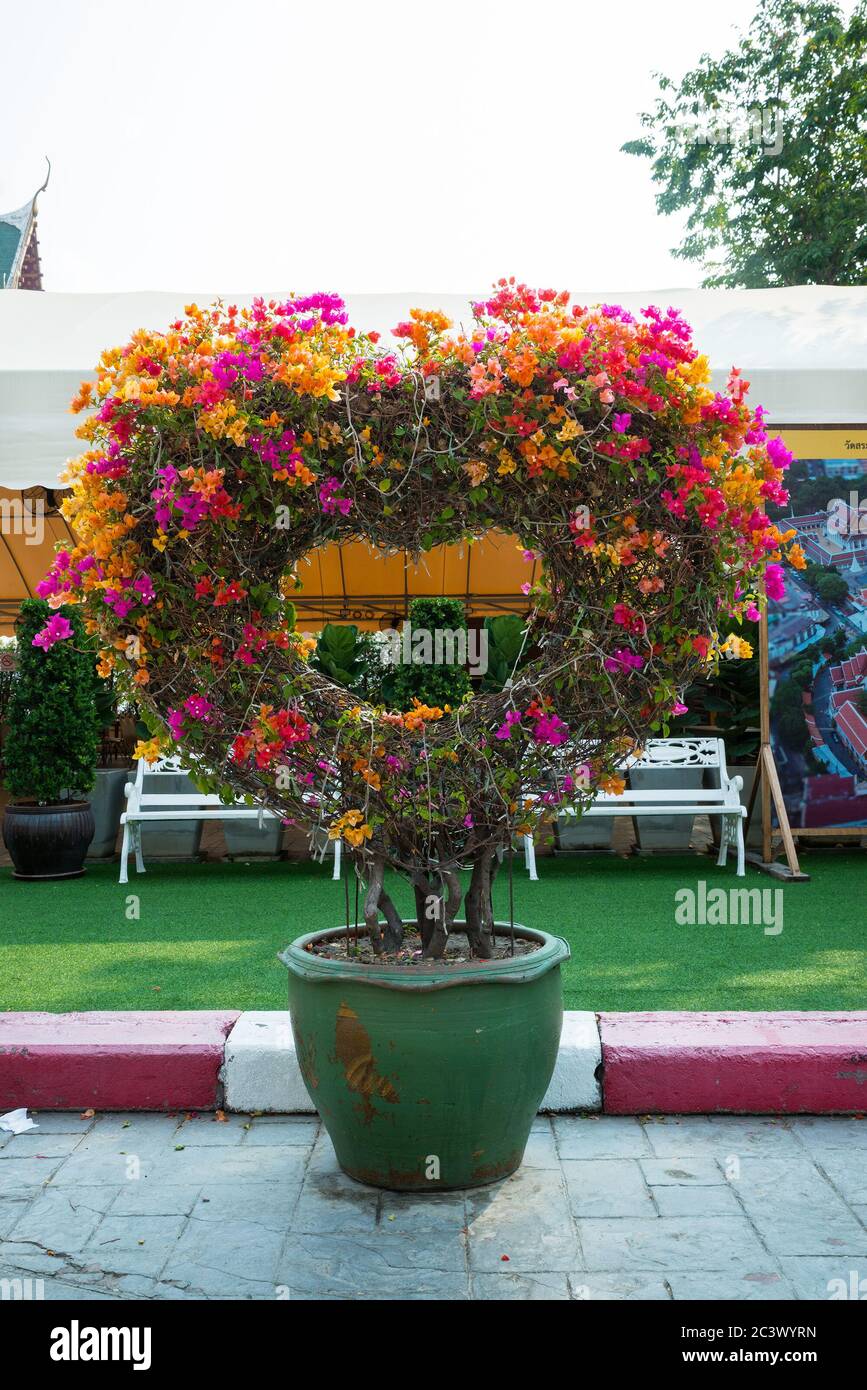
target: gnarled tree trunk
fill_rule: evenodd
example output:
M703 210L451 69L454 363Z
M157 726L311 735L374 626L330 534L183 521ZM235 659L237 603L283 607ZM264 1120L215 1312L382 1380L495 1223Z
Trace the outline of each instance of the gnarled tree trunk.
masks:
M474 862L471 880L465 903L468 939L473 953L484 960L493 957L493 919L491 887L497 864L495 849L489 845L480 854Z
M465 908L467 937L472 954L485 959L493 958L495 944L492 887L499 865L495 849L490 845L481 850L474 862L470 884L465 899L458 874L454 869L442 869L434 862L426 869L417 869L412 876L418 930L422 941L422 954L425 959L439 960L444 957L449 936L463 900ZM377 955L399 950L403 942L403 923L393 902L384 887L384 859L377 857L370 862L364 905L364 918L372 948ZM379 924L380 913L386 917L385 929Z

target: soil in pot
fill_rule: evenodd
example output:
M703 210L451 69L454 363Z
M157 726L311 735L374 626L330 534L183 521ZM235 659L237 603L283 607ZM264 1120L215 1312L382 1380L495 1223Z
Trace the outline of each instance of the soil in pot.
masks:
M3 839L13 863L13 877L25 880L50 880L77 877L85 872L84 862L88 847L94 835L94 820L89 801L40 804L33 801L7 805L3 823Z
M409 966L422 970L441 969L444 965L466 963L475 959L466 936L458 931L450 932L444 960L423 959L421 934L405 930L402 948L395 952L375 953L367 936L359 929L358 937L354 931L328 936L315 942L307 949L321 958L368 965L376 964ZM525 956L540 949L542 942L516 936L514 941L501 936L496 939L493 959L505 959Z
M568 944L556 937L515 925L516 953L512 956L509 924L496 923L494 960L464 959L462 922L454 922L454 957L437 962L389 961L374 956L360 931L361 959L346 958L346 928L299 938L280 955L289 972L289 1001L298 1060L306 1086L332 1140L341 1166L351 1177L374 1186L407 1191L437 1191L477 1186L503 1179L520 1165L530 1129L554 1069L562 1024L561 963L569 957ZM407 923L407 947L411 949L416 923Z

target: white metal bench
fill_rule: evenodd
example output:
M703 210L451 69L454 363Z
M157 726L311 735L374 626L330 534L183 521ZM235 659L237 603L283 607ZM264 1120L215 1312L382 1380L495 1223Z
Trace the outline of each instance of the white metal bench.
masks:
M620 769L626 776L632 768L663 771L683 768L708 769L718 774L719 785L713 788L625 789L622 794L598 793L591 805L583 811L582 817L597 817L663 815L718 815L721 819L719 866L725 866L729 847L737 849L737 876L745 875L743 822L748 812L739 799L744 780L739 776L729 777L726 766L724 741L719 738L688 738L650 739L645 744L641 758L632 756L621 762ZM538 881L538 876L533 836L522 836L525 864L531 881ZM333 877L336 881L341 875L342 844L339 838L335 843ZM573 807L561 807L561 814L575 814ZM537 797L526 797L527 802Z
M135 781L125 784L126 808L119 819L123 829L119 883L128 883L128 857L130 848L134 848L137 873L145 872L141 840L141 823L177 820L256 820L260 829L266 820L280 819L276 813L261 807L249 806L241 802L229 804L222 802L217 794L204 794L195 789L183 792L168 792L160 790L144 790L144 776L159 778L189 774L189 769L178 756L166 756L151 764L140 758L137 767Z
M710 788L633 789L629 786L619 795L600 792L582 813L582 817L698 815L719 816L721 821L720 848L717 864L724 867L729 847L737 850L737 876L745 876L743 823L748 811L739 798L743 783L741 776L729 777L726 766L724 740L717 738L686 737L647 740L640 757L631 756L622 762L619 769L627 778L632 769L665 771L688 768L713 771L720 785ZM525 863L532 881L538 880L535 851L532 835L523 837ZM561 814L575 814L572 807L561 807Z
M715 772L718 785L710 788L625 789L620 795L600 792L582 813L582 817L697 815L720 816L721 826L718 865L725 866L729 847L737 850L737 876L745 876L743 823L747 812L740 799L742 778L728 776L723 739L697 738L648 739L640 757L630 756L619 767L627 777L632 769L661 771L690 768ZM188 770L178 757L165 757L150 765L139 759L135 782L126 784L127 807L121 816L123 832L119 883L128 883L127 862L130 848L134 848L137 872L145 872L141 843L141 823L150 821L216 819L256 820L261 828L265 820L278 819L275 812L242 803L226 804L215 794L203 794L196 790L181 792L144 791L144 777L185 774ZM525 863L531 881L539 881L532 835L523 836ZM334 841L333 879L341 877L342 840ZM561 807L561 814L574 814L573 807Z

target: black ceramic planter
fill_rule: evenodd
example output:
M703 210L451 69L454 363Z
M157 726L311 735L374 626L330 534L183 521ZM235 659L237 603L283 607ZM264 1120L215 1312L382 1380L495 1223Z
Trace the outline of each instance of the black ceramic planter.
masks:
M94 820L89 801L42 804L33 803L12 804L7 806L3 823L3 840L13 862L15 878L29 880L48 880L75 877L84 873L84 860L95 830Z

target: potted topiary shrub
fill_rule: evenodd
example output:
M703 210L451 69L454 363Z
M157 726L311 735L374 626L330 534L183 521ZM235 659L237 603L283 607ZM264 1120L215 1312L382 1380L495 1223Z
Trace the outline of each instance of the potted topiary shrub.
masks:
M467 668L468 628L463 602L443 597L421 597L413 600L409 606L408 627L402 634L389 690L391 703L399 710L409 710L416 704L431 706L458 706L471 689L471 683Z
M99 410L81 429L91 448L73 470L69 522L86 541L50 571L45 591L83 601L102 642L103 660L125 665L169 745L212 773L212 782L343 841L362 889L361 913L326 931L306 931L303 900L286 904L301 932L285 951L294 1034L304 1079L348 1174L378 1186L428 1191L487 1183L516 1169L556 1059L562 1012L560 969L570 952L555 931L527 930L493 905L497 872L508 874L514 838L547 827L563 805L584 807L599 789L620 793L619 767L650 733L665 730L685 688L727 644L720 626L757 601L762 575L779 592L779 569L764 558L787 542L757 508L771 494L780 498L787 457L748 407L735 372L725 395L709 390L707 366L676 311L569 308L568 296L501 281L464 334L450 335L442 313L417 311L395 331L405 345L396 353L349 329L342 301L324 293L244 308L192 309L166 332L138 333L133 347L103 357ZM471 689L432 657L395 669L395 699L367 700L313 663L285 607L300 560L319 545L359 540L412 556L494 531L512 533L542 560L541 578L528 595L528 660L501 689ZM391 893L398 877L413 887L415 912L405 919ZM458 612L448 612L452 640L460 643ZM447 617L439 604L427 614L436 629Z
M7 729L7 711L17 676L17 662L16 657L17 645L14 637L0 637L0 783L2 783L4 763L3 747Z
M81 798L92 787L97 746L93 656L87 647L81 619L76 609L65 605L53 613L42 600L25 600L16 623L17 675L8 710L9 730L4 748L6 783L15 800L6 808L2 836L13 862L15 878L28 880L68 878L83 874L85 856L95 829L89 802Z

